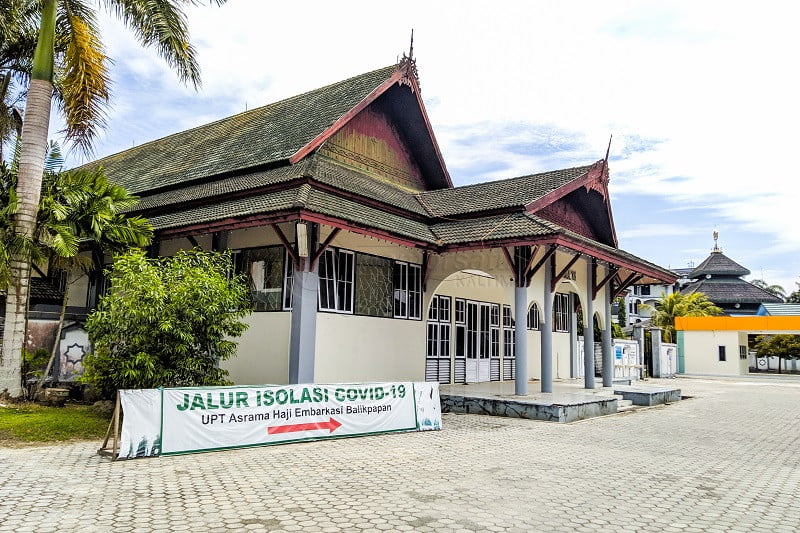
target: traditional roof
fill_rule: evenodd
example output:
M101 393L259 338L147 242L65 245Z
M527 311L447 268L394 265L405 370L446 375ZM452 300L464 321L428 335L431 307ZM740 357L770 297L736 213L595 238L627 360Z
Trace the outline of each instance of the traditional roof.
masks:
M512 208L524 208L548 194L559 189L575 179L586 174L593 166L588 165L518 177L420 193L418 197L420 202L425 207L432 217L439 218L478 212Z
M713 278L711 279L703 279L685 286L681 291L682 294L688 294L696 292L700 292L706 295L708 299L717 304L740 303L776 303L781 301L779 298L764 290L738 278L726 279Z
M645 274L645 280L671 281L675 274L617 249L608 196L608 167L604 159L590 165L453 188L421 100L413 63L402 62L127 150L91 164L104 167L109 177L142 198L133 212L146 216L162 239L301 219L349 229L439 253L479 247L545 244L573 250Z
M729 258L720 251L713 251L707 258L690 273L689 278L696 279L702 278L708 275L713 276L733 276L737 277L742 276L749 275L750 271Z
M757 313L758 315L767 316L800 316L800 304L788 303L762 303Z
M286 161L367 97L396 71L396 66L392 65L289 98L141 145L96 161L85 166L100 166L130 193L139 194L218 175L266 166Z

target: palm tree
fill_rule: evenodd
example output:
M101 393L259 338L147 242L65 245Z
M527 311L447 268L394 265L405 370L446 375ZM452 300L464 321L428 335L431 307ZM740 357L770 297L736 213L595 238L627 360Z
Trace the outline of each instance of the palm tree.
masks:
M93 247L106 252L122 252L134 247L143 247L150 243L152 228L144 218L126 216L123 211L128 210L138 202L138 198L130 195L121 187L108 180L102 169L60 172L63 161L58 145L52 142L47 153L36 229L28 254L35 262L49 264L50 269L71 271L80 268L87 272L97 268L89 258L78 254L82 248ZM0 204L14 206L14 187L16 180L16 164L12 165L3 175L0 188ZM56 354L67 305L71 283L66 283L55 341L44 377L48 375ZM27 243L13 240L8 217L0 219L5 225L0 227L0 234L11 238L0 241L4 248L14 250Z
M755 279L749 282L755 286L762 289L771 294L779 298L784 302L786 298L786 294L785 290L782 286L775 284L770 285L763 280L759 279Z
M674 342L675 334L675 318L681 316L699 317L704 316L716 316L722 314L722 310L716 306L701 291L688 294L674 293L667 295L662 294L661 298L654 304L654 311L650 319L652 324L662 328L665 342Z
M18 206L13 218L14 233L22 240L32 241L35 232L47 143L50 110L54 89L60 90L66 126L66 138L78 148L88 152L98 129L103 126L104 107L108 99L108 81L107 60L96 23L95 10L87 0L11 0L21 2L24 11L32 6L40 7L38 22L38 36L32 62L21 139L17 193ZM199 70L194 49L189 40L186 18L182 10L186 5L201 4L200 0L102 0L103 4L131 29L143 46L154 48L177 73L181 80L199 86ZM14 253L9 263L11 281L7 295L0 375L0 393L4 388L13 397L21 395L20 376L21 352L26 329L25 311L28 298L31 258L23 253ZM54 85L54 75L59 72L59 86ZM219 6L226 0L212 0Z

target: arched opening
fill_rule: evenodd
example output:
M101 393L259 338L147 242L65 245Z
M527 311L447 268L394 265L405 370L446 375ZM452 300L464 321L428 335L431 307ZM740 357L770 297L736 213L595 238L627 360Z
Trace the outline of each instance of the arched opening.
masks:
M427 381L437 381L441 383L472 383L513 379L513 326L514 322L508 301L506 287L494 276L482 270L464 269L454 272L442 279L431 293L426 316L426 344L425 373Z

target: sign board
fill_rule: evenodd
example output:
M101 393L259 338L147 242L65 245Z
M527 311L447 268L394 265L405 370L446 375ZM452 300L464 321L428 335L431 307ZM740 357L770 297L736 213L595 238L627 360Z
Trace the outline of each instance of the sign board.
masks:
M179 388L119 391L124 414L119 457L125 458L195 452L389 432L441 429L438 383L397 382L393 383L333 384L329 385L316 384L273 386L247 386Z

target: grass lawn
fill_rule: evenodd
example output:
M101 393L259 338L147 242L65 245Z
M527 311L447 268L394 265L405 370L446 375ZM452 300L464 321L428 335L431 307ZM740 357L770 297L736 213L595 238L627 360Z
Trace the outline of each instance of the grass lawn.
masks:
M13 404L0 407L0 445L11 445L18 443L51 442L73 440L102 439L108 426L110 417L93 411L90 406L69 404L61 408L40 406L36 404Z

